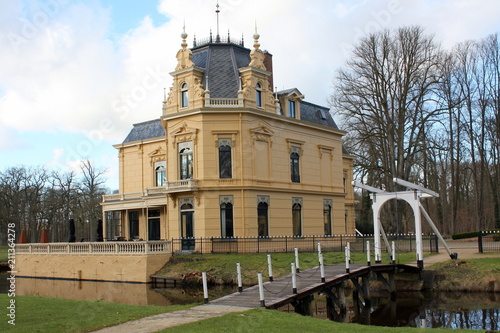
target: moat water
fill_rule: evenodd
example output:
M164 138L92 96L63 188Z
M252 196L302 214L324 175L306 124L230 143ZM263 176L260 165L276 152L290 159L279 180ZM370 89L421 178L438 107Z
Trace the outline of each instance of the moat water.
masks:
M356 309L352 303L352 298L348 297L348 309L345 315L338 321L359 323L370 325L402 327L453 328L462 328L478 330L500 330L500 294L488 293L448 293L442 292L432 293L411 292L407 293L398 293L395 300L391 300L388 294L382 293L373 293L371 308ZM16 295L28 295L85 300L96 300L136 305L166 305L203 303L203 291L201 287L192 287L184 286L173 288L152 289L152 285L123 283L76 281L16 278ZM315 295L311 311L313 317L328 319L326 297L322 295ZM214 299L235 292L236 288L229 286L211 286L209 290L209 298ZM8 292L7 274L3 272L0 276L0 293ZM294 312L293 305L288 305L278 309L281 311Z

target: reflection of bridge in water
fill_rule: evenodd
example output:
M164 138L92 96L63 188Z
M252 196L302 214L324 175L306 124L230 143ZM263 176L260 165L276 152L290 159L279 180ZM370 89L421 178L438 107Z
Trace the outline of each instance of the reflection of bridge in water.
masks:
M371 305L370 288L370 280L375 279L381 282L394 297L396 292L395 276L400 273L420 274L420 269L414 266L399 264L379 264L368 266L364 264L350 264L349 274L342 265L324 265L325 279L322 283L319 266L302 271L296 275L296 293L292 287L292 275L285 276L263 284L264 294L264 302L261 301L258 285L246 289L211 301L210 304L248 307L252 308L264 306L269 309L276 309L287 304L293 305L295 312L305 315L311 315L311 305L315 294L322 293L326 295L327 301L327 317L334 320L342 320L347 311L345 287L347 282L351 281L354 287L352 292L353 302L358 312Z

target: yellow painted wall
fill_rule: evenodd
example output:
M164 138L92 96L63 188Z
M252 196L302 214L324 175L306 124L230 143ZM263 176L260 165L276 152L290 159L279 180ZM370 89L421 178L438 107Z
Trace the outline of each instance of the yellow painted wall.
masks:
M94 280L137 282L150 282L150 275L155 273L168 261L171 256L170 254L146 255L100 255L96 254L88 255L68 255L46 254L17 254L16 263L17 275L20 276L42 278L58 278L71 279Z

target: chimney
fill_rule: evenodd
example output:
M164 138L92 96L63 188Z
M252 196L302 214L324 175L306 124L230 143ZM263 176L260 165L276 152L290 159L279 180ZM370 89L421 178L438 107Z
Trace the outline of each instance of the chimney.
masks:
M274 92L273 75L272 55L267 51L264 51L265 56L264 61L264 65L269 73L270 71L271 73L271 74L268 79L271 90L272 91Z

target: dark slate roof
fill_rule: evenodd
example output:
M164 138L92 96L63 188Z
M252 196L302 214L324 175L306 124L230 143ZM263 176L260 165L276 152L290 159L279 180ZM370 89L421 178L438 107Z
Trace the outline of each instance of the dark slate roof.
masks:
M193 56L192 59L196 66L205 69L203 80L203 85L206 90L207 86L207 75L208 77L208 89L212 98L237 98L237 93L239 89L239 68L247 67L250 61L250 50L238 45L229 43L210 43L192 49Z
M328 108L304 101L300 101L300 106L301 120L307 121L313 123L338 129L338 128L331 115Z
M143 140L160 137L164 137L165 133L164 129L161 124L160 119L152 120L135 124L134 124L132 129L127 136L123 142L124 144L135 141Z

